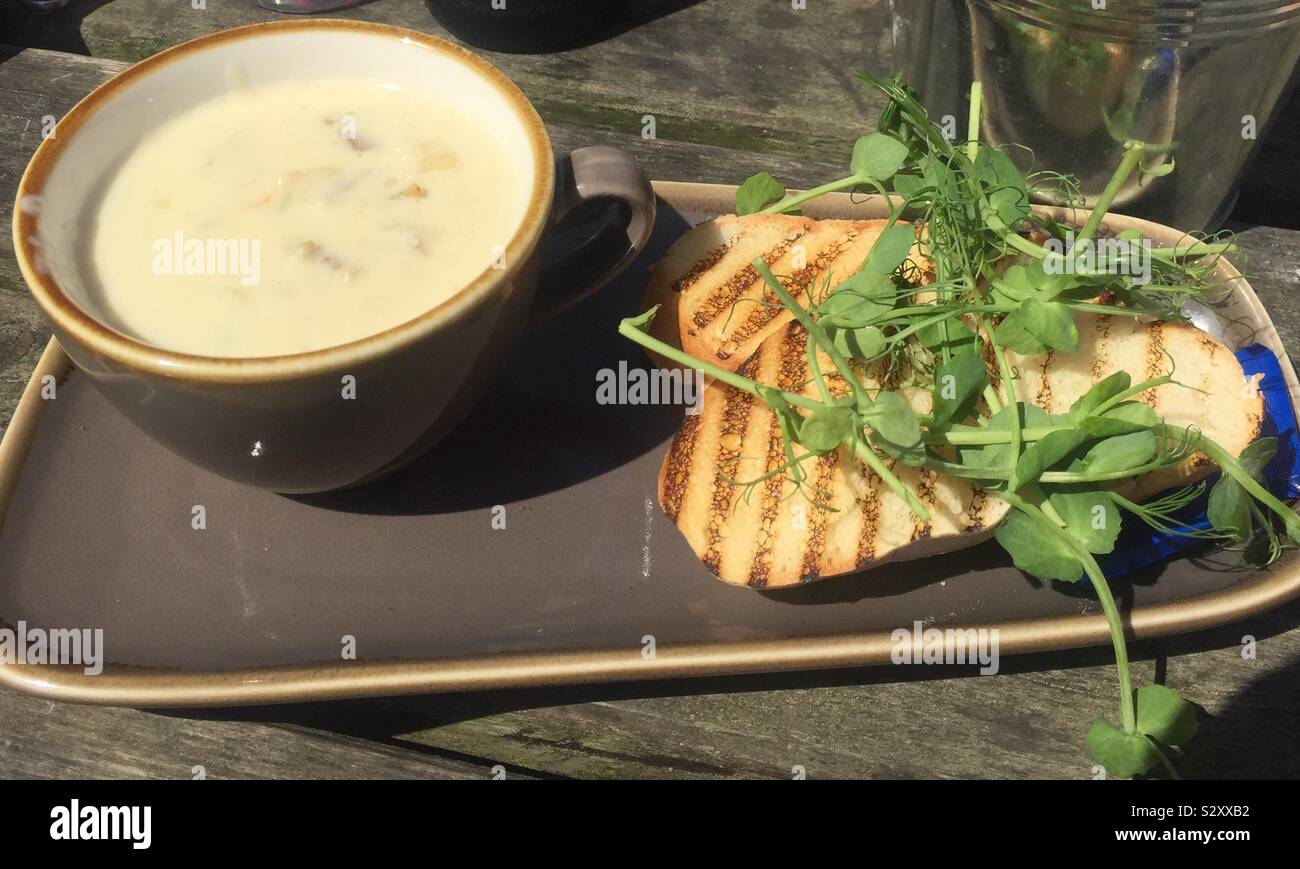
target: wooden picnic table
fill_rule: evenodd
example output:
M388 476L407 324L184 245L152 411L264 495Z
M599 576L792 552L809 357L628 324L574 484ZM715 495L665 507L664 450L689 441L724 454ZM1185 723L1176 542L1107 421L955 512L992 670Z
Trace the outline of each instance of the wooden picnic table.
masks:
M157 712L64 705L9 692L0 695L0 777L194 777L199 766L207 777L488 777L501 765L509 777L789 777L801 766L809 777L1093 777L1082 735L1093 718L1113 715L1116 682L1109 648L1009 658L996 678L955 677L939 668L887 668L357 701L252 709ZM839 176L854 135L874 122L880 104L850 77L855 70L891 71L890 20L886 0L814 0L801 10L786 2L645 0L580 46L549 54L483 53L512 76L539 108L559 150L607 142L631 152L654 178L735 183L762 169L796 187ZM246 0L207 0L205 8L146 0L75 0L61 13L37 18L11 0L0 4L0 225L8 226L17 180L39 141L42 116L61 116L77 99L129 64L196 35L278 17ZM1141 685L1158 676L1203 707L1201 733L1180 766L1189 777L1300 777L1294 730L1300 694L1300 602L1245 622L1191 635L1135 644L1135 678ZM1293 354L1300 348L1300 174L1293 164L1300 112L1292 101L1246 179L1236 217L1242 261ZM50 333L22 283L8 231L0 233L0 432L6 424ZM417 0L382 0L335 15L391 23L438 35L447 33ZM656 116L656 139L640 135L646 114ZM1253 660L1241 653L1246 635L1259 640Z

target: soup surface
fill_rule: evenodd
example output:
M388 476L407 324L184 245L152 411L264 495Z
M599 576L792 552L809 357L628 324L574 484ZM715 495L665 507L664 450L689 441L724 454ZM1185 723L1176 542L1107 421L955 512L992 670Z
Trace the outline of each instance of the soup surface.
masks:
M175 351L232 357L281 355L329 347L375 334L435 308L496 262L521 221L527 197L502 146L480 122L426 94L355 81L304 80L239 89L196 106L154 129L134 148L107 187L98 207L90 248L98 285L96 302L111 325L147 343Z

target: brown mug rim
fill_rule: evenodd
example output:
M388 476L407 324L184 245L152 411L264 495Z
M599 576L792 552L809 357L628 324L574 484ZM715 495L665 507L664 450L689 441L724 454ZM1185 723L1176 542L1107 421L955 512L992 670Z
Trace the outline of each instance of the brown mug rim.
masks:
M18 185L13 218L14 251L21 272L34 298L54 325L95 353L129 368L168 378L223 383L244 383L298 379L371 360L423 338L516 275L520 264L528 260L547 226L555 182L555 166L550 138L534 106L507 75L481 56L451 42L410 29L380 23L324 18L264 22L223 30L183 42L136 63L95 88L58 121L59 136L45 138L37 148ZM83 124L106 105L123 88L164 69L169 62L238 39L274 37L279 34L346 31L396 39L448 55L478 73L507 99L527 129L534 162L534 185L524 216L504 250L506 269L489 265L456 293L412 319L351 342L300 353L249 357L222 357L169 350L132 338L98 321L69 298L51 275L36 268L34 246L39 215L21 206L30 197L39 197L52 170Z

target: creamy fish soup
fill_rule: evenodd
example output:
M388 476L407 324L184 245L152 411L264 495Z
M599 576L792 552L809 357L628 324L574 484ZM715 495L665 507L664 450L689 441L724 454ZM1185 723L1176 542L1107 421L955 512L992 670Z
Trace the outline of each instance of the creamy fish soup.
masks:
M378 333L436 307L497 261L523 217L527 198L502 147L478 121L428 95L356 81L305 80L241 89L200 104L159 126L134 148L108 186L99 207L90 246L101 304L110 323L143 341L174 351L233 357L280 355L329 347Z

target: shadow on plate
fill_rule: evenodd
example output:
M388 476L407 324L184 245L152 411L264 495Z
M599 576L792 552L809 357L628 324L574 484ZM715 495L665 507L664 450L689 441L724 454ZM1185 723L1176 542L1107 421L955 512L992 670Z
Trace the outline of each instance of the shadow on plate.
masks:
M379 515L422 515L484 509L531 499L598 477L651 451L663 448L680 423L682 409L669 407L621 408L616 415L599 406L551 401L501 383L452 434L414 463L392 475L355 489L321 494L289 496L302 503L337 511Z
M623 466L651 451L661 450L682 422L683 407L663 405L603 405L596 402L599 372L646 367L650 364L639 347L617 333L619 320L639 312L648 270L690 225L686 218L660 199L654 232L642 254L614 282L566 312L531 326L516 342L498 379L462 424L420 459L386 478L351 490L294 497L297 501L330 510L385 515L407 515L454 512L516 502L573 486ZM613 214L597 209L559 227L553 248L561 249L595 233Z
M990 541L974 547L956 552L903 562L893 562L855 574L835 577L805 585L759 592L765 597L779 603L809 606L820 606L899 596L935 584L957 581L966 573L1008 567L1008 555L994 542ZM1032 579L1022 574L1027 582Z

